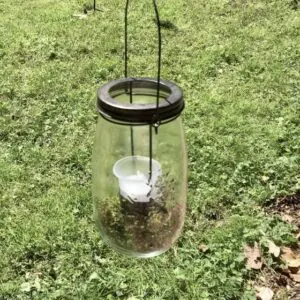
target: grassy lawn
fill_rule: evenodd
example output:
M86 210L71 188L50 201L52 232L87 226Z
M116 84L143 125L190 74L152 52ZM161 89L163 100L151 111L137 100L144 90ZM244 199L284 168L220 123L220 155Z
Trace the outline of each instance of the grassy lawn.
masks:
M262 207L269 200L281 196L293 194L300 190L300 11L287 0L209 0L158 0L162 19L168 24L163 30L163 78L177 82L185 91L186 107L183 118L189 156L189 181L188 210L183 234L176 246L161 256L148 260L134 259L121 256L104 244L97 231L93 219L93 206L91 194L91 155L97 120L95 105L96 88L108 81L123 76L123 10L125 0L98 0L97 4L103 11L89 14L84 20L72 16L82 12L86 0L38 0L16 1L1 0L0 5L0 142L0 300L31 299L171 299L255 299L255 292L251 284L260 272L247 269L243 254L243 245L258 242L265 256L265 264L271 268L277 263L267 254L266 241L270 239L280 246L295 244L294 228L277 217L265 213ZM130 40L131 50L130 73L135 76L155 76L156 34L151 1L132 1L130 17ZM208 247L207 251L198 250L201 243Z

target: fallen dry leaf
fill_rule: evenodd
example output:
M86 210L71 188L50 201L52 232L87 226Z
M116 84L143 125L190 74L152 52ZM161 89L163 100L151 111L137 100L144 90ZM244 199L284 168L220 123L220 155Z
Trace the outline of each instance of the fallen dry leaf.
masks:
M270 178L267 176L262 176L261 179L263 182L267 182Z
M299 282L300 282L300 249L292 249L288 247L283 247L282 249L282 253L281 258L286 264L288 268L288 269L284 271L287 271L290 278L294 280L292 281Z
M278 247L273 241L269 240L268 240L268 246L270 255L271 254L275 256L273 257L279 257L280 253L280 247Z
M198 248L201 252L205 252L210 248L208 246L204 244L200 244L198 247Z
M282 253L281 257L283 261L287 264L288 267L295 268L300 268L300 250L292 250L291 248L287 247L283 247L282 249Z
M296 267L290 266L288 267L289 273L296 274L297 274L300 269L298 268L300 267Z
M292 274L290 275L292 279L296 282L300 283L300 273L298 274Z
M260 276L259 279L262 283L265 283L266 282L266 278L264 276Z
M86 14L73 14L73 17L75 17L79 19L85 19L89 16Z
M257 243L256 241L253 248L247 245L244 246L244 253L245 257L247 260L247 266L252 269L257 269L255 270L261 269L263 264L260 250Z
M219 228L225 225L226 221L225 223L225 220L220 220L216 222L216 227Z
M291 218L291 216L286 214L282 214L281 217L281 219L285 222L289 223L293 223L294 220L292 216Z
M259 287L257 288L258 292L257 295L258 299L265 300L271 300L273 298L274 294L274 293L270 288L264 287Z

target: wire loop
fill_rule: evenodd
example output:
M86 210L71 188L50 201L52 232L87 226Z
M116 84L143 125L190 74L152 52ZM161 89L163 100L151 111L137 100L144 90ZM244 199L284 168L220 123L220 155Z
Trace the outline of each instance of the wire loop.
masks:
M157 0L152 0L152 1L154 8L156 20L157 29L158 33L158 45L157 72L157 97L156 102L157 114L159 117L159 98L160 92L161 72L162 50L162 43L161 26L159 13L158 8L156 1ZM126 79L128 76L128 64L129 60L128 47L128 18L129 4L130 0L126 0L125 13L125 42L124 40L125 48L125 68L124 73ZM130 90L130 95L132 92L132 90Z
M158 33L158 54L157 69L158 67L157 74L157 84L156 107L156 112L157 110L156 116L157 116L153 122L149 127L149 154L150 158L149 169L149 183L152 176L152 166L153 148L152 125L155 129L155 134L158 134L158 126L154 125L160 123L159 116L159 107L161 72L161 64L162 48L162 44L161 27L159 14L157 5L156 0L152 0L154 8L156 20L157 29ZM129 77L128 76L128 63L129 59L128 50L128 20L129 0L127 0L125 8L125 20L124 18L125 24L125 67L124 74L125 72L125 78ZM133 140L133 131L131 126L131 133L132 155L134 155ZM130 103L132 103L132 85L130 85Z

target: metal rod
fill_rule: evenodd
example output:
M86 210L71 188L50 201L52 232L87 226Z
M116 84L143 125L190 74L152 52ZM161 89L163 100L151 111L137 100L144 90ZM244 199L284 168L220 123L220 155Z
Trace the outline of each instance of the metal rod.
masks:
M102 10L96 7L96 0L94 0L93 8L94 12L97 11L102 11Z
M155 134L158 134L159 116L159 105L160 87L161 67L162 46L162 37L161 32L160 19L157 5L156 0L153 0L154 9L155 11L156 21L158 33L158 56L157 69L158 67L157 74L157 92L156 107L157 111L155 120L153 120L155 123ZM152 124L150 124L149 150L150 158L150 164L149 168L150 170L149 181L151 180L152 174L152 168L153 148L153 143L152 128Z
M131 155L134 156L134 137L133 126L130 126L130 130L131 142ZM130 83L130 101L131 105L133 103L132 88L132 80Z
M157 102L156 100L157 108L157 113L159 110L159 90L161 77L161 73L162 41L161 27L158 7L156 1L157 0L153 0L153 4L155 12L157 29L158 29L158 46L157 75ZM124 53L125 61L124 74L126 79L128 76L128 63L129 59L128 48L128 16L129 4L129 0L126 0L125 13L124 21L125 25L124 30L124 41L125 49Z
M152 126L155 125L155 133L158 134L158 127L160 123L159 116L159 105L160 91L161 69L162 43L161 27L159 13L157 4L155 0L153 0L153 4L155 12L156 22L158 33L158 49L157 72L157 82L156 105L156 115L153 120L153 123L149 125L149 154L150 158L149 167L149 180L151 180L152 174L152 169L153 149L153 145ZM126 0L125 11L124 21L125 25L124 31L124 36L125 54L124 52L125 59L124 74L126 79L128 76L128 63L129 59L128 48L128 18L129 0ZM131 125L131 150L134 154L133 135L133 130ZM132 81L130 84L130 103L132 103Z
M155 11L157 25L158 33L158 61L157 65L158 69L157 74L157 97L156 101L157 113L157 120L155 121L159 121L159 104L160 88L161 70L161 65L162 47L162 39L161 30L160 19L157 5L156 0L153 0L153 3ZM157 134L157 129L156 132Z
M124 19L125 27L125 55L125 71L124 74L126 79L128 76L128 59L129 61L128 52L128 16L129 0L126 1L125 12L125 21Z
M150 124L149 127L149 158L150 156L149 163L149 183L150 183L152 176L152 162L153 152L152 154L153 148L153 141L152 128L152 124Z

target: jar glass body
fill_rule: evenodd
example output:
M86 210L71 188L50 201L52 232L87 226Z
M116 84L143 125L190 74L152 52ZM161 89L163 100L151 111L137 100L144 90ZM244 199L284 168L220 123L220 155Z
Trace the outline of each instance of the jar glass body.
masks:
M179 117L171 122L159 126L157 133L153 126L147 125L134 126L114 124L99 116L96 132L96 138L93 151L93 197L95 205L95 218L97 226L104 240L116 250L124 254L141 257L149 257L157 255L169 249L178 238L183 226L186 207L187 181L187 164L185 144L181 118ZM152 133L152 162L150 166L150 129Z

